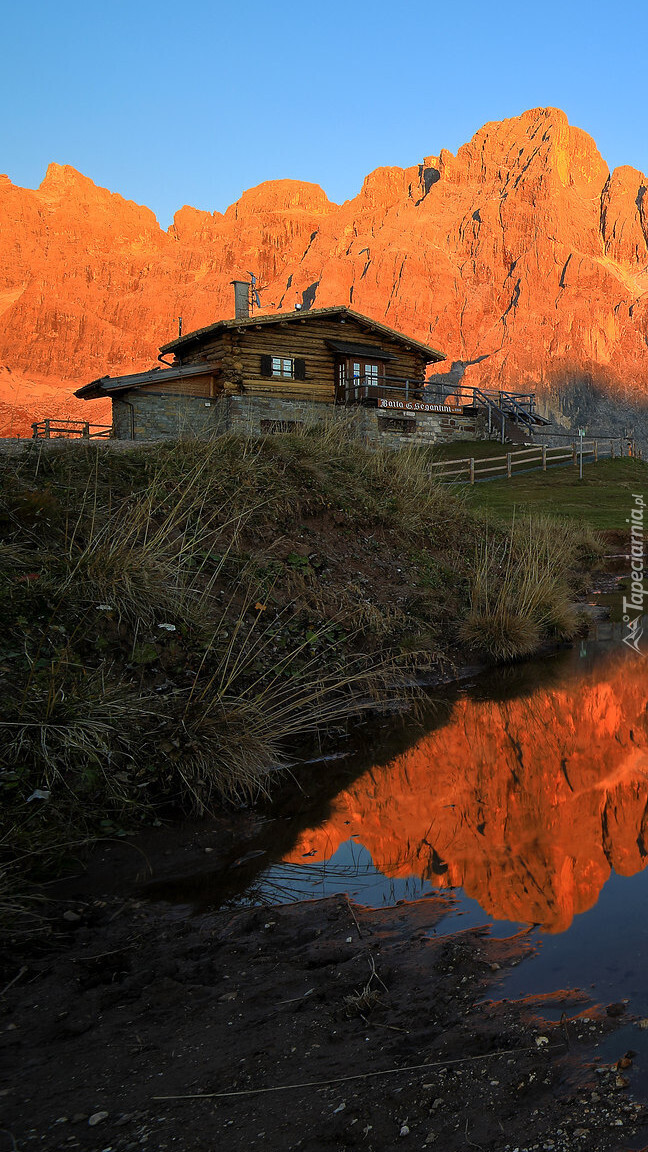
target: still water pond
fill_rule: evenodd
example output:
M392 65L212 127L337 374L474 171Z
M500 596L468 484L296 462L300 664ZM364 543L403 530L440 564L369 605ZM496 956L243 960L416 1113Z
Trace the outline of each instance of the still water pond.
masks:
M573 987L587 989L598 1004L629 998L632 1013L648 1015L648 664L621 642L621 625L604 622L593 636L563 651L519 667L490 673L434 702L421 722L395 736L386 730L371 754L358 748L348 759L336 794L283 820L279 849L276 828L233 887L231 870L225 885L213 876L200 903L237 905L311 899L345 891L359 902L375 906L447 892L456 905L437 930L442 933L485 923L498 936L531 927L538 954L506 973L497 993L509 997ZM627 1047L648 1048L648 1031L627 1027ZM316 770L326 779L335 766L322 763ZM648 1049L640 1063L648 1071Z
M509 996L575 986L589 988L600 1003L630 997L633 1012L648 1016L648 716L648 669L644 659L622 645L619 625L602 624L597 634L569 649L519 669L482 677L432 711L427 723L408 746L380 764L368 767L330 801L326 818L303 827L285 857L262 870L238 901L264 903L317 897L345 891L364 904L378 905L447 891L457 902L457 911L446 920L447 930L487 923L495 934L507 935L531 924L540 947L537 957L512 970L500 991Z

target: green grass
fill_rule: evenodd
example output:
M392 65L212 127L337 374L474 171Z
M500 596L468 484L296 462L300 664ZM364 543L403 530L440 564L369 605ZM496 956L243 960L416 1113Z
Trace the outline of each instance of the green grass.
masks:
M583 481L579 479L578 470L570 465L525 473L510 480L496 480L480 482L471 487L467 485L467 498L472 507L484 509L507 521L511 519L512 514L547 514L561 517L587 525L597 531L626 533L626 518L633 503L632 494L636 492L648 493L648 465L643 460L623 458L584 464Z
M462 460L471 458L482 459L504 455L509 450L524 446L518 445L502 444L496 441L457 441L453 443L434 445L434 460Z

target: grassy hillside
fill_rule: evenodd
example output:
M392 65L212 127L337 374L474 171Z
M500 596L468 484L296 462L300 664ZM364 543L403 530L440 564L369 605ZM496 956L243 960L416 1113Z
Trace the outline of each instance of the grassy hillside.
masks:
M481 481L472 486L465 485L466 498L473 508L488 510L509 523L513 514L550 514L588 525L597 531L625 533L628 510L633 504L632 493L648 491L648 464L642 460L625 457L584 464L582 482L574 465L550 467L545 473L538 469L514 476L511 481L502 479ZM495 443L462 442L435 448L435 459L459 459L473 455L482 458L500 455L507 448Z
M269 785L271 771L302 741L406 693L414 671L429 673L463 656L509 657L529 653L548 638L570 635L576 626L569 599L592 535L517 516L515 527L487 525L472 499L431 482L426 452L372 453L334 429L258 440L230 434L208 444L184 442L145 447L54 442L0 457L0 756L6 854L26 854L100 832L111 834L153 816L161 803L194 809L249 797Z

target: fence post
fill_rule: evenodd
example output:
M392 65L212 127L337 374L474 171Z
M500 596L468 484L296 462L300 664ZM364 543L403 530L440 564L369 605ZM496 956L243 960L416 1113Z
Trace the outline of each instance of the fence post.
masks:
M598 463L598 442L595 438L594 443L594 461Z
M89 422L84 422L82 432L82 437L84 438L88 438L89 440Z
M50 419L45 419L44 424L45 424L44 437L48 439L50 438Z
M543 471L547 471L547 445L543 443L542 448L542 467Z
M611 459L615 459L615 447L614 442L612 439L610 442L610 457Z
M474 458L470 458L469 464L470 466L470 482L473 486L475 482L475 462Z
M572 462L574 467L578 466L577 465L577 452L576 443L572 441Z
M512 470L512 455L510 451L506 453L507 459L507 478L511 480Z

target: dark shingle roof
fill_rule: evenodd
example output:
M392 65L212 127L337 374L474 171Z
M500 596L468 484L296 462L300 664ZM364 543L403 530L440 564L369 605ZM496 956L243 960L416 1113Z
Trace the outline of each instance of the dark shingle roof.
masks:
M378 334L418 350L430 361L439 361L447 359L444 354L384 324L363 315L346 306L331 307L287 312L279 312L267 315L260 315L244 318L224 320L186 334L161 346L160 353L175 351L195 342L199 342L205 337L215 335L230 329L251 328L279 323L306 321L322 317L331 317L337 315L354 320Z
M105 376L95 380L75 391L74 395L80 398L87 399L97 398L123 390L140 387L152 383L160 383L164 384L170 381L192 376L214 373L214 365L201 364L179 368L156 368L143 372L115 377Z

